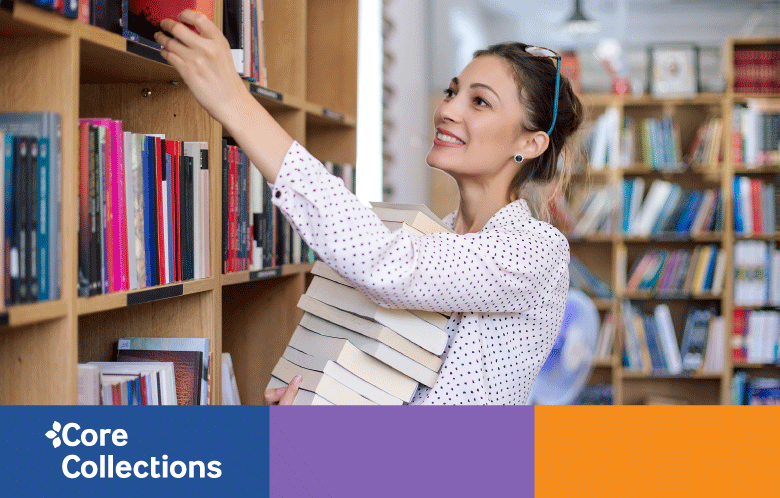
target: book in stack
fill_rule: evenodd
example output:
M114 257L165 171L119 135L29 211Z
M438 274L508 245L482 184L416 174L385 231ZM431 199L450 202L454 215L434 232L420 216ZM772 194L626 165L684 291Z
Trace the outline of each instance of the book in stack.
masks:
M446 329L448 316L437 312L383 308L352 287L349 282L324 263L316 262L312 271L314 277L306 293L297 304L304 314L285 351L273 371L268 388L284 387L298 374L303 379L293 404L320 405L402 405L411 401L419 385L433 387L442 363L441 357L448 340ZM389 228L405 230L415 236L452 232L427 207L418 205L375 203L373 209Z

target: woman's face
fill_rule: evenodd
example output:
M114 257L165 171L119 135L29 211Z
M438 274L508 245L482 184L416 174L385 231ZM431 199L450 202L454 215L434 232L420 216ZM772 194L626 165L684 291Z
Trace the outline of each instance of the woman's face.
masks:
M426 159L429 165L457 177L493 177L513 161L514 155L521 152L518 148L519 139L522 133L523 109L519 100L517 86L510 73L510 65L499 57L487 55L473 59L460 74L450 82L443 101L434 112L435 139Z

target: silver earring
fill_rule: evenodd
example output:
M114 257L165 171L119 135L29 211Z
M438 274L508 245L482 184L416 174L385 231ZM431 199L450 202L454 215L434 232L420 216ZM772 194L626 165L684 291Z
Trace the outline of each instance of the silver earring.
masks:
M524 157L520 154L518 154L514 156L514 159L516 163L521 163L524 159Z

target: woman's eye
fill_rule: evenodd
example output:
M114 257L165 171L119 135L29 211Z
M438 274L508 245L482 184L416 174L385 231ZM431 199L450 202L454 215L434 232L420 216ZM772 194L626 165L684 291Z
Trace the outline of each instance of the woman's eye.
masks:
M478 105L483 106L490 107L490 104L486 101L480 97L475 97L475 101Z
M445 97L449 98L453 97L455 93L453 89L449 88L445 88L444 91Z

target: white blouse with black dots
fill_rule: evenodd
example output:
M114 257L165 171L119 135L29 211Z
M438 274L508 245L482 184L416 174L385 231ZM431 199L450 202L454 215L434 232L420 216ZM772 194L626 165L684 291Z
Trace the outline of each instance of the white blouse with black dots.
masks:
M569 246L565 237L554 227L533 218L524 199L515 201L500 209L478 233L414 236L402 230L392 232L333 175L299 143L294 142L287 153L272 189L274 203L321 259L376 303L384 307L452 312L447 327L449 339L442 357L443 364L434 388L420 386L411 404L525 404L534 380L551 349L561 325L568 289ZM443 220L452 228L454 213Z

